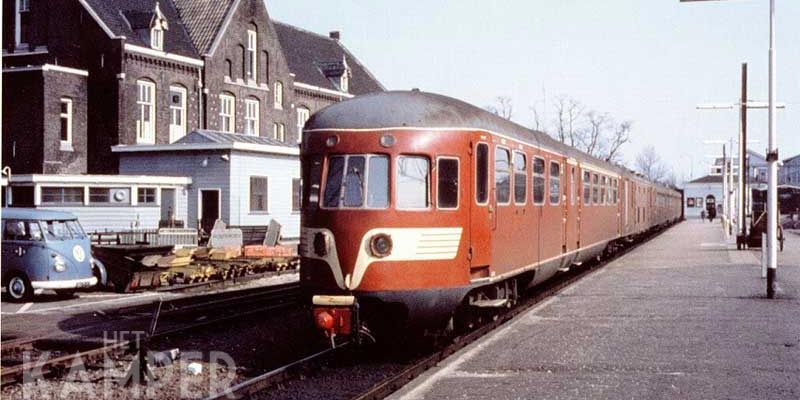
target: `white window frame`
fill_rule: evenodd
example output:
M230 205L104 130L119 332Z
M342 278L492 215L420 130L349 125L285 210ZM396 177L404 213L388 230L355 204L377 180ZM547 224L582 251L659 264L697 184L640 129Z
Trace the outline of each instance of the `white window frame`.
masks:
M244 132L246 135L259 136L260 120L260 101L256 99L245 99L245 121Z
M219 95L220 105L219 109L220 123L220 131L224 132L233 133L235 132L235 106L236 98L232 95L223 93Z
M253 30L247 30L247 47L246 49L249 56L249 59L247 75L245 78L248 80L257 81L257 32Z
M461 197L460 194L461 190L460 173L460 158L453 156L438 156L436 159L436 178L436 208L442 210L454 211L459 209ZM456 173L457 181L457 192L456 207L444 207L440 206L439 201L439 191L440 187L439 182L439 160L455 160L457 164L457 169Z
M156 24L156 26L152 27L150 33L150 45L152 49L159 50L163 50L164 31L161 27L160 24Z
M155 110L156 104L156 86L154 82L145 80L137 80L137 103L139 110L139 114L136 123L137 143L151 144L155 144L155 138L156 116ZM145 115L149 118L147 124L145 120Z
M283 142L285 141L285 127L283 123L280 123L277 122L273 123L273 139Z
M67 107L66 112L59 112L60 120L66 119L67 136L66 140L60 138L61 132L59 132L60 142L62 147L67 146L71 146L72 140L72 133L73 111L73 102L71 98L62 97L60 100L60 106L66 103Z
M186 135L187 131L187 89L181 86L173 85L170 88L170 102L169 104L170 112L169 140L171 144ZM174 105L172 101L173 92L179 93L181 97L181 101L179 106ZM175 124L175 113L179 113L181 124Z
M29 0L15 0L15 9L15 47L19 48L27 43L22 42L22 31L21 27L22 19L22 13L29 12L30 8Z
M310 109L304 106L296 107L297 121L297 143L302 143L302 131L305 124L310 117Z
M340 90L345 93L349 92L349 75L347 69L342 75L340 78Z
M276 81L274 85L274 108L277 109L283 109L283 85L281 81Z
M250 175L248 181L248 209L247 209L250 214L270 214L270 207L271 203L269 197L269 190L270 180L269 176L263 175ZM266 187L265 195L264 199L266 203L263 210L253 210L252 198L253 194L252 181L253 178L264 179Z

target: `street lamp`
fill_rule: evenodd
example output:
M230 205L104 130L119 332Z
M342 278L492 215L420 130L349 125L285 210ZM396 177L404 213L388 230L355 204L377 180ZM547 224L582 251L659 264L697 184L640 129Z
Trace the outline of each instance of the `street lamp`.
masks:
M777 226L778 222L777 191L777 180L778 154L776 134L776 91L775 78L776 74L775 47L775 0L769 0L770 9L769 20L769 68L768 85L769 89L768 108L769 112L768 121L768 150L767 154L768 170L767 218L767 298L774 298L777 263ZM679 0L683 2L712 1L714 0Z

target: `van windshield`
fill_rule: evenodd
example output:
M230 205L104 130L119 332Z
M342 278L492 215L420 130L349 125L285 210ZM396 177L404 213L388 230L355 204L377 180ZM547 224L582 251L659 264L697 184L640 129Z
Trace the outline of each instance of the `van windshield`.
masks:
M75 220L69 220L65 221L61 220L50 220L48 221L40 221L43 228L44 228L46 237L49 240L59 240L82 239L86 237L86 235L79 223Z

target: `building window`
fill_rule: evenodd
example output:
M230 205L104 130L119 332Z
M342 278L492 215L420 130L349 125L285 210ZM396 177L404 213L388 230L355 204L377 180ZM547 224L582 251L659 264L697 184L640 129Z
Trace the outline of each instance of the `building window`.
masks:
M524 205L526 201L527 183L527 167L525 154L520 152L514 151L513 156L514 182L514 195L515 203Z
M430 202L429 189L430 186L429 181L430 162L426 157L416 156L399 156L397 160L396 185L395 193L397 206L400 209L423 209L428 208Z
M458 206L459 192L459 160L456 158L439 158L437 162L437 204L439 209L456 209Z
M247 68L248 70L247 55L247 51L245 47L241 45L239 46L241 57L241 64L242 70L241 68L242 80L246 80L248 76Z
M91 187L89 190L89 204L130 204L130 189L128 188Z
M138 92L137 103L139 110L136 122L137 143L146 143L155 144L155 83L143 80L138 80L137 85Z
M265 71L264 82L266 84L268 84L269 80L270 70L270 62L269 53L266 51L263 52L264 58L264 67Z
M256 75L257 67L257 33L254 26L251 25L253 29L247 31L247 61L246 75L247 79L256 81L257 77Z
M225 73L224 77L228 79L226 80L231 80L232 78L232 69L233 71L232 63L230 59L226 59L225 62L225 69L224 73Z
M297 117L297 141L299 144L302 140L302 131L305 124L310 116L310 110L305 107L299 107L296 109Z
M138 204L156 204L156 188L143 188L141 187L137 189L137 200Z
M349 90L349 73L348 75L349 70L346 70L342 75L340 78L340 90L343 92L348 92Z
M555 205L559 204L561 196L560 173L560 163L551 160L550 167L550 183L549 192L550 204Z
M151 44L150 42L152 48L158 50L163 50L163 30L158 26L156 26L151 29Z
M186 123L186 102L187 90L181 86L170 86L170 128L169 132L170 136L170 143L174 142L186 135L187 126Z
M62 144L70 145L72 141L72 136L73 104L71 99L67 98L60 98L60 140Z
M268 211L268 177L262 177L250 176L250 211L260 212L264 212Z
M260 109L259 106L260 102L256 99L245 99L245 134L255 136L259 136L259 113Z
M300 212L300 203L302 188L301 183L301 179L297 178L292 178L292 212Z
M220 94L220 109L219 113L220 117L220 130L224 132L234 133L235 129L235 96L228 94Z
M83 204L84 198L84 187L41 187L41 203L46 204Z
M90 204L95 203L109 203L111 198L110 195L110 189L106 187L91 187L89 190L89 200Z
M545 193L545 163L544 159L537 157L533 158L533 169L532 173L533 177L533 203L537 205L541 205L544 203Z
M583 201L585 206L591 205L591 177L589 172L583 171Z
M282 109L283 107L283 86L282 82L279 81L274 83L274 108L278 109Z
M285 141L285 127L283 123L274 123L273 126L273 139L283 142Z
M15 5L16 5L15 22L15 44L17 48L28 43L28 34L30 5L29 0L16 0Z

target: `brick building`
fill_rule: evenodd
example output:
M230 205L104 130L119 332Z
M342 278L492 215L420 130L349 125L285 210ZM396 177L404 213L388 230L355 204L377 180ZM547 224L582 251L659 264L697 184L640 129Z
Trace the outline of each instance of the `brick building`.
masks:
M341 99L385 89L341 43L337 31L325 37L271 19L262 0L3 0L3 166L9 166L13 174L58 173L118 173L119 155L110 151L113 145L149 145L173 143L194 130L204 129L264 137L291 144L299 141L299 129L312 112Z

